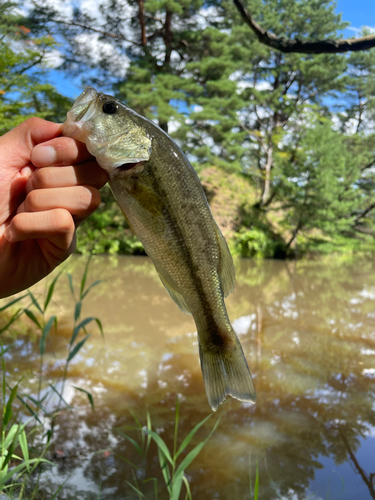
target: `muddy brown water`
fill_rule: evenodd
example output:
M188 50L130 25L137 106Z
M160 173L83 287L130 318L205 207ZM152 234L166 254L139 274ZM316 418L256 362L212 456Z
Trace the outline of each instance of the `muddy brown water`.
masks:
M186 471L194 500L253 499L256 468L259 472L259 499L375 499L375 259L355 257L331 259L293 262L240 260L236 262L237 286L226 302L230 318L239 336L253 376L258 398L256 406L231 400L218 410L198 432L188 449L205 439L220 416L220 424L200 454ZM179 311L162 286L149 259L141 257L99 257L92 258L88 281L105 280L91 291L83 302L82 317L97 316L103 324L104 339L94 322L88 325L89 339L70 365L64 398L75 410L62 410L56 421L52 442L48 455L55 465L39 477L40 491L53 492L64 482L57 499L131 500L139 498L130 485L138 484L146 499L155 499L154 488L158 484L158 499L168 499L155 446L151 446L144 460L123 433L140 442L140 434L133 429L135 416L145 426L147 410L154 428L173 450L176 394L180 400L179 443L197 423L211 413L205 395L199 363L195 326L191 317ZM71 330L74 305L66 276L61 275L48 312L58 317L58 329L48 338L44 371L45 379L53 383L60 379ZM20 331L5 359L9 380L24 378L23 393L36 394L39 366L38 337L30 322L22 318L12 332ZM76 290L87 259L73 256L66 267L74 276ZM50 278L32 288L37 297L42 297ZM73 386L81 387L93 395L96 408L92 411L85 393L77 391ZM11 343L11 336L4 336L3 343Z

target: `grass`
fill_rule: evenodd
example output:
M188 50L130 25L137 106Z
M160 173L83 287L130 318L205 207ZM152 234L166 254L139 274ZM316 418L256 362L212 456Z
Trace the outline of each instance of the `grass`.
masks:
M120 435L133 446L143 462L145 460L150 448L151 440L156 444L159 465L164 483L159 485L157 478L148 478L140 482L136 477L135 471L140 467L132 463L122 457L119 457L133 467L133 482L126 481L127 485L137 494L139 500L146 499L145 495L142 490L143 485L149 482L153 481L153 496L154 500L158 500L159 490L163 490L163 496L166 491L169 500L180 500L183 486L184 486L185 500L192 500L192 495L186 470L197 457L219 425L221 416L216 421L212 429L205 439L201 441L193 447L190 446L193 439L198 431L214 414L212 413L197 424L182 441L181 444L178 444L178 432L180 413L179 401L176 397L176 404L173 446L170 450L167 444L160 435L152 427L151 417L148 411L146 417L146 425L142 425L138 418L133 414L136 426L126 428L126 430L136 430L141 438L138 441L134 439L120 429L115 429L115 432ZM147 498L151 500L150 495Z
M39 370L37 395L32 395L21 392L20 381L11 388L7 379L4 355L11 351L12 345L4 347L0 341L0 355L2 366L2 396L3 416L1 424L0 477L0 492L6 492L10 498L24 499L28 480L35 472L39 464L52 465L44 458L52 437L55 419L62 408L72 409L63 396L70 363L80 351L90 336L85 329L90 322L95 322L103 336L103 331L100 319L93 317L81 318L82 304L89 292L101 282L97 281L86 287L90 259L88 259L76 294L74 290L73 278L71 274L67 275L71 292L75 300L73 315L74 322L68 348L61 381L53 384L44 379L44 367L46 347L52 329L57 328L58 318L54 315L49 315L48 310L55 292L55 285L63 273L58 273L49 286L43 301L38 300L31 290L0 308L0 313L12 310L10 317L0 329L0 334L6 333L10 326L24 314L30 319L40 334L39 343ZM49 421L50 427L46 433L46 441L39 456L31 459L30 452L30 438L43 427L41 413ZM24 410L32 416L24 423L25 415L18 407L17 415L12 414L16 399L20 401ZM94 401L91 393L82 388L74 386L77 390L86 394L92 410L94 410ZM29 299L29 304L25 307L19 307L19 302L24 299ZM46 409L49 403L57 400L51 412ZM36 498L36 489L31 494L31 498ZM59 490L50 498L55 498Z

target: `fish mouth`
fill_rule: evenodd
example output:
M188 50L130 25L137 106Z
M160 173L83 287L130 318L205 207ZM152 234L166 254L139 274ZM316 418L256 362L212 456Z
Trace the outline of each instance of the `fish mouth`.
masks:
M93 87L86 87L85 89L78 97L75 101L72 108L67 114L67 119L63 127L63 135L85 142L84 139L83 125L95 112L96 107L95 103L99 94Z
M68 118L74 121L79 121L85 116L89 109L91 105L95 102L97 98L100 94L92 87L86 87L82 93L78 97L74 103L72 108L68 114Z

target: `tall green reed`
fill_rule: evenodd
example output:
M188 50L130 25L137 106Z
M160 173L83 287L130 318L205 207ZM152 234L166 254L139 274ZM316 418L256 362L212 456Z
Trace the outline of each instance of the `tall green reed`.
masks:
M0 425L1 429L0 456L0 493L5 494L6 492L8 498L12 498L15 490L19 499L23 498L23 492L25 485L25 477L31 475L37 466L42 463L51 464L43 458L45 450L38 458L30 458L29 449L29 436L26 432L29 421L22 423L17 423L19 419L19 415L14 416L13 407L13 403L18 394L19 382L11 389L7 382L6 369L4 356L10 349L12 345L5 347L1 345L0 355L2 370L2 402L3 411ZM11 317L11 318L1 330L1 334L22 314L19 308ZM0 312L4 311L25 297L25 295L17 299L13 300L1 308ZM22 457L16 454L17 448L21 451Z
M146 425L142 425L136 416L133 415L136 425L135 427L128 427L124 430L137 430L141 438L140 443L131 437L120 428L114 429L115 432L120 435L132 445L140 456L142 460L145 460L149 450L152 441L156 444L159 464L164 482L164 486L167 491L169 500L179 500L182 490L183 484L185 488L185 500L192 500L192 496L189 481L185 470L192 464L217 428L220 421L221 415L216 421L212 429L205 438L196 445L188 452L188 448L199 429L203 427L206 423L214 414L212 413L205 418L194 427L182 441L178 446L178 431L180 415L180 410L179 401L177 397L176 402L173 446L171 450L163 439L156 431L152 429L151 417L148 411L146 418ZM159 487L157 478L148 478L141 482L136 477L135 472L139 466L132 463L122 457L119 457L133 467L133 483L126 481L128 485L138 496L139 500L147 498L141 489L142 485L153 480L153 495L155 500L158 500L158 493Z
M72 332L69 342L61 382L57 381L53 384L45 380L44 369L46 348L51 332L58 327L58 317L49 314L49 306L53 301L55 293L55 287L59 279L65 273L59 272L50 284L45 295L44 299L37 298L31 290L19 297L12 300L0 308L0 313L12 310L10 317L6 319L5 324L0 329L0 334L7 332L10 326L24 314L30 319L40 334L38 350L40 359L39 366L37 395L33 395L21 392L21 381L11 388L6 379L5 361L4 354L11 353L12 344L4 347L0 340L0 357L2 365L3 378L2 382L3 416L1 423L0 474L0 492L7 490L7 494L17 494L18 499L24 498L23 494L27 479L41 463L52 464L43 458L49 445L52 436L55 419L63 403L65 408L72 410L71 406L65 401L63 396L70 363L80 351L90 336L86 329L87 325L93 321L97 324L103 337L103 329L100 320L95 317L82 318L81 314L83 301L91 290L101 282L100 279L86 287L90 260L89 258L78 286L78 295L75 294L73 276L67 272L70 290L75 301L73 316L74 317ZM30 436L46 424L41 420L41 414L49 419L50 427L46 434L47 440L39 457L30 459ZM35 419L33 425L30 419L23 423L24 417L19 408L17 416L13 414L13 406L16 398L21 402L23 406ZM92 409L94 410L94 400L91 392L76 386L72 387L86 394ZM51 412L47 410L48 402L57 397L58 401ZM20 301L29 299L28 305L23 307L16 306ZM20 449L22 457L15 453L16 449ZM55 493L52 498L58 494L59 488ZM31 498L35 497L35 489ZM84 338L80 333L84 332Z

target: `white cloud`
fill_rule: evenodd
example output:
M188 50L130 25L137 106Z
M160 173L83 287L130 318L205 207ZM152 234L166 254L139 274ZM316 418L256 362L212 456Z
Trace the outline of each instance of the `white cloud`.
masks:
M111 61L111 62L116 68L116 72L119 77L123 77L124 76L129 65L129 61L127 57L111 44L105 41L99 40L99 34L95 33L84 33L77 36L76 39L77 43L82 46L83 50L88 47L90 48L90 52L91 62L97 63L104 58Z
M353 31L355 35L355 37L360 37L363 29L369 30L370 32L375 34L375 27L371 27L366 25L361 27L360 28L352 26L348 27L347 30Z

